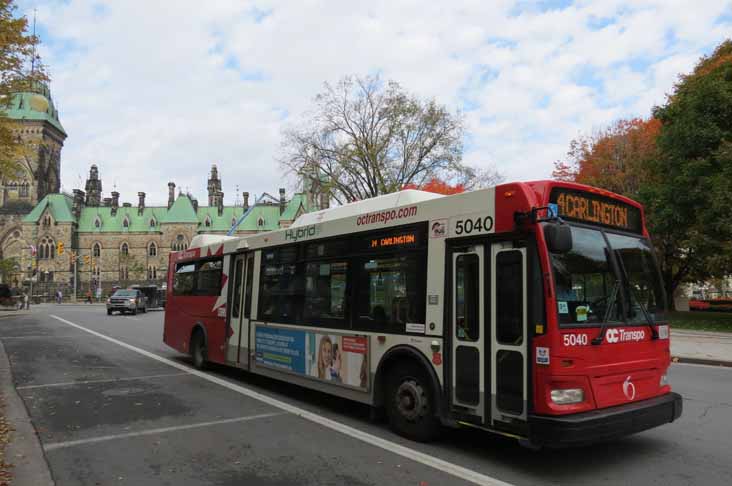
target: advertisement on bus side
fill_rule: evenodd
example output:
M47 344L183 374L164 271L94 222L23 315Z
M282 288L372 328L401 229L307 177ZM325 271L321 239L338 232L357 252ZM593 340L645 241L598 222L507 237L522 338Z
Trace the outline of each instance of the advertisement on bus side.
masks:
M255 333L256 364L307 376L319 380L341 385L367 390L369 374L368 359L368 339L363 336L317 333L303 330L256 326Z

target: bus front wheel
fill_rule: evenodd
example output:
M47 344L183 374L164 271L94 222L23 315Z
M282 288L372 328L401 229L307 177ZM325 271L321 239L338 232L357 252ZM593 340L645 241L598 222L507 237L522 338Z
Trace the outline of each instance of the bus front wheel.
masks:
M441 424L435 413L434 393L427 374L422 367L413 362L403 361L390 370L387 386L387 394L385 402L388 420L392 429L399 434L410 439L421 442L427 442L437 437L441 428Z
M205 339L202 332L198 331L199 332L195 332L191 340L191 345L190 349L194 367L200 370L204 369L206 364L207 354Z

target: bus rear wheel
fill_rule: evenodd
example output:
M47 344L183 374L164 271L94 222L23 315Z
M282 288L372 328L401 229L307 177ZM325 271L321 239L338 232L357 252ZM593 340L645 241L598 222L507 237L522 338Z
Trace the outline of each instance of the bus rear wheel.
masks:
M191 344L190 349L193 362L193 366L197 369L201 370L205 368L207 359L207 353L205 339L202 332L195 332L191 340Z
M400 435L419 442L426 442L434 439L438 436L441 429L441 424L435 413L434 395L431 383L425 370L414 362L402 362L396 367L389 370L392 376L388 378L385 403L388 420L391 428Z

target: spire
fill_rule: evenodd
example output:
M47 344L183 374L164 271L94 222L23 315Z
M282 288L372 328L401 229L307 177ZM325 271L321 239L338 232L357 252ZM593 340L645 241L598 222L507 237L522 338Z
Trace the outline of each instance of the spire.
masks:
M86 206L93 207L100 207L102 190L102 182L99 178L98 168L95 164L90 167L89 177L86 181L85 187L86 193Z

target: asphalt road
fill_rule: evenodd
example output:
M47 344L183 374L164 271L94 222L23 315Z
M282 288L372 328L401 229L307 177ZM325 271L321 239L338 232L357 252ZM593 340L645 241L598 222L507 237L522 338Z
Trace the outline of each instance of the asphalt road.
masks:
M370 423L366 406L218 366L203 376L188 372L188 359L162 345L162 311L132 316L107 316L102 306L37 306L30 316L0 320L0 338L9 356L17 389L25 403L41 439L54 478L59 485L143 484L182 485L413 485L418 486L510 483L517 485L550 484L732 485L732 369L674 364L670 373L671 385L685 398L684 416L675 423L617 441L579 449L530 451L507 439L472 430L450 430L435 444L416 444L392 434L384 424ZM88 333L84 329L95 331L116 341Z

